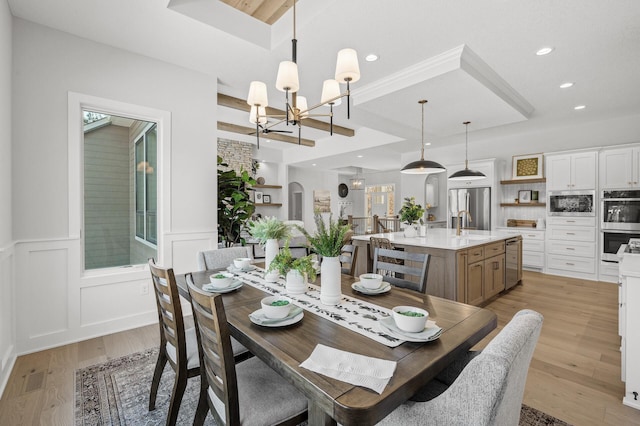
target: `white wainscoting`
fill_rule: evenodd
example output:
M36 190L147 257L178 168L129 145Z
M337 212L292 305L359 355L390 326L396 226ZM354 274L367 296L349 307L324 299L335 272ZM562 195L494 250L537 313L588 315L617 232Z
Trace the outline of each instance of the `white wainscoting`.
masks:
M57 239L57 240L17 242L15 248L15 289L16 354L21 354L33 352L157 322L157 313L147 265L83 273L81 244L79 239ZM164 266L172 265L176 274L196 270L196 255L198 251L216 247L217 236L214 231L164 234L164 244L158 263ZM184 314L190 314L190 306L184 302Z
M3 392L16 359L15 315L14 280L14 244L0 248L0 356L0 396Z

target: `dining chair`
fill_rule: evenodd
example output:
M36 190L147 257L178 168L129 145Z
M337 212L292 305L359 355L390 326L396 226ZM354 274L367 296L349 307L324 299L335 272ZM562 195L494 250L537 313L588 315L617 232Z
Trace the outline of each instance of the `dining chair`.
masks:
M227 267L232 264L235 258L246 257L253 258L253 253L250 246L240 246L236 247L231 247L202 251L198 252L197 257L197 263L199 270L203 270L222 269Z
M385 280L396 286L411 289L422 293L426 293L426 285L430 256L429 254L411 252L381 248L375 248L373 263L373 272L385 275ZM416 282L406 279L408 276L415 277ZM415 262L419 266L411 266Z
M149 401L149 412L155 409L157 392L165 365L168 361L175 373L174 385L172 390L166 422L167 425L175 425L181 403L188 379L199 375L200 369L196 331L193 327L186 329L184 323L178 290L173 269L157 266L152 258L149 263L158 313L158 319L160 330L160 346L151 386Z
M341 249L341 253L339 257L339 260L341 264L341 273L353 276L355 272L356 263L358 250L358 247L351 244L345 244Z
M307 398L260 359L255 357L238 364L234 363L229 328L221 295L212 296L204 292L192 283L188 283L198 336L201 365L201 392L193 424L202 425L209 410L218 425L296 425L307 419Z
M468 353L462 358L451 365L415 395L412 400L400 406L382 421L378 425L418 424L423 425L518 425L527 373L535 347L539 337L544 317L537 312L530 310L520 310L511 320L482 351Z

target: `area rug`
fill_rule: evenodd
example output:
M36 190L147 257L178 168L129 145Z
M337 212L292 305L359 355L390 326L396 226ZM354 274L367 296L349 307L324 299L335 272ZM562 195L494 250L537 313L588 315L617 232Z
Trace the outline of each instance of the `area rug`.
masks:
M174 379L174 372L168 364L164 371L158 392L155 411L148 411L148 402L150 386L157 356L157 347L146 351L137 353L82 369L76 370L75 391L75 422L77 426L140 426L163 425L166 421L166 415ZM193 421L199 394L199 377L189 379L178 417L177 425L190 425ZM521 409L520 426L568 426L565 422L523 404ZM209 414L204 425L216 425Z

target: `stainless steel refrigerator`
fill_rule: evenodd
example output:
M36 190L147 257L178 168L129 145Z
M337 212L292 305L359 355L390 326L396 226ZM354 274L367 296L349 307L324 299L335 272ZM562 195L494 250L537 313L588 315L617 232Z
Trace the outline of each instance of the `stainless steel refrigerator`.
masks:
M468 228L480 230L491 230L491 187L481 187L479 188L473 188L449 189L448 199L450 223L451 228L457 228L458 212L465 210L471 213L472 220L470 223L467 214L462 214L461 228Z

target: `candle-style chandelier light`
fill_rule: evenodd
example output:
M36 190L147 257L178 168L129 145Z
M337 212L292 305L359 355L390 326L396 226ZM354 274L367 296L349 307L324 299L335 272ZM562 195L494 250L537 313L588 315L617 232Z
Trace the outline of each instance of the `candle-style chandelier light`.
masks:
M275 130L274 127L282 123L298 126L298 143L301 144L301 127L304 119L314 117L330 117L330 133L333 134L333 105L340 105L342 97L347 97L347 118L350 118L350 83L354 83L360 79L359 65L356 51L350 48L342 49L338 53L335 75L335 79L324 80L320 103L309 108L305 97L298 95L299 85L297 57L296 21L295 0L293 6L293 21L292 60L280 62L276 82L276 88L285 93L286 107L284 115L266 115L266 108L268 104L267 87L265 83L260 81L251 81L247 102L251 107L249 121L256 125L256 134L258 149L260 140L260 133L281 132L291 133L291 131ZM310 112L323 105L327 105L331 108L329 114L311 114ZM346 91L341 94L340 83L346 84ZM278 120L272 123L268 123L268 118L277 118Z

